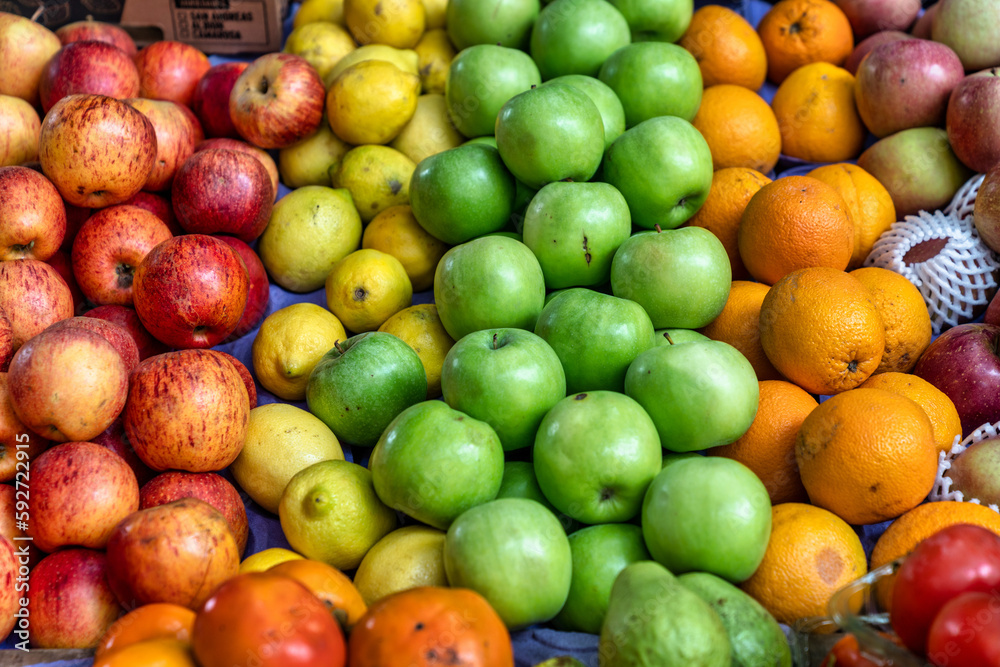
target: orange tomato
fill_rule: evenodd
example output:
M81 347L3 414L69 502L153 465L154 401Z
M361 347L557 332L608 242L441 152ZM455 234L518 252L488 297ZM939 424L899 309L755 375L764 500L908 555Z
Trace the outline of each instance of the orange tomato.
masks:
M172 639L156 639L147 641L141 641L104 654L96 658L92 667L197 667L191 652L189 642Z
M190 645L191 632L195 617L195 612L185 607L169 603L154 603L138 607L116 620L108 629L98 643L95 650L95 658L100 658L106 654L117 651L134 644L151 640L172 639Z
M303 559L296 559L277 564L267 571L271 573L288 576L301 582L328 607L345 627L350 628L357 622L367 609L365 602L349 577L336 568L323 562Z

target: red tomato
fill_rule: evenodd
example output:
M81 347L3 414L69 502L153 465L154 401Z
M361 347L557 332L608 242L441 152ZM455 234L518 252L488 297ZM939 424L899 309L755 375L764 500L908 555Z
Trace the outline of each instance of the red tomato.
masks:
M848 634L836 642L819 667L887 667L893 664L891 660L888 661L880 657L872 655L861 650L854 634Z
M924 654L927 646L927 634L938 611L950 600L960 594L968 592L988 592L1000 586L1000 536L982 527L965 524L956 524L943 529L921 542L905 560L899 571L894 585L890 618L891 625L905 645L915 653Z
M942 607L931 625L927 645L927 654L931 661L940 667L994 667L1000 664L1000 593L971 592L959 595L948 602Z

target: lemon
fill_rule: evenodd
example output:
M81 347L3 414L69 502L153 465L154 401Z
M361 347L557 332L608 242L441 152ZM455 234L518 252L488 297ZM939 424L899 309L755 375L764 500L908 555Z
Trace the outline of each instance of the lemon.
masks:
M419 75L419 57L414 49L396 49L389 46L378 44L369 44L357 48L345 56L333 69L329 75L329 79L325 81L327 89L336 77L347 68L365 60L381 60L391 63L401 70L414 75Z
M334 266L326 280L326 296L328 307L351 332L358 333L377 330L381 324L394 314L410 305L412 300L412 286L402 264L392 255L373 249L362 249L350 254Z
M344 0L344 21L359 44L378 43L400 48L411 48L418 42L425 29L426 23L426 11L422 0Z
M272 313L262 322L252 345L252 359L255 375L262 386L273 394L285 400L300 401L305 399L306 386L312 369L327 351L333 348L335 342L348 339L343 325L335 315L318 305L310 303L295 303Z
M337 460L329 460L316 463L297 473L288 483L280 501L278 513L282 529L290 545L308 558L321 561L342 570L350 570L357 567L369 549L396 526L395 512L381 502L375 492L370 471L355 463Z
M427 30L446 28L446 16L448 0L423 0L426 18L425 22Z
M343 0L304 0L295 15L292 23L293 29L310 22L328 21L344 26L343 11Z
M328 119L335 134L347 143L356 145L373 144L385 144L392 140L413 116L421 84L419 76L403 71L391 63L381 60L364 60L345 69L330 84L326 99Z
M387 208L376 216L365 229L362 239L362 248L379 250L394 256L401 262L410 280L414 292L422 292L430 289L433 285L434 272L441 258L450 246L430 234L419 225L408 204Z
M452 45L444 29L436 29L427 31L415 48L418 55L419 75L421 79L423 91L427 93L445 94L445 84L452 61L456 55L456 51Z
M364 145L349 150L331 171L331 182L334 187L348 189L362 221L368 222L383 210L392 206L409 203L409 185L416 166L412 160L393 148L379 145Z
M331 186L330 169L338 164L351 147L334 134L324 116L322 123L315 133L304 139L279 151L278 158L278 168L285 185L293 189L310 185Z
M275 547L266 549L251 555L244 559L239 567L239 573L256 572L263 572L280 563L292 560L304 560L303 556L290 550Z
M255 502L268 511L276 514L282 493L289 480L299 471L319 461L336 459L343 460L344 455L338 439L326 424L306 410L285 403L271 403L251 409L244 446L230 468L238 484Z
M427 380L427 399L433 399L441 396L441 376L444 359L455 342L442 326L435 304L417 304L401 310L387 320L379 327L379 331L393 334L408 344L417 354L424 368Z
M350 34L340 25L327 21L317 21L304 24L292 30L287 37L283 52L301 56L314 67L324 81L336 64L345 56L357 47Z
M415 114L390 144L391 147L399 151L416 163L430 156L461 145L466 140L455 128L448 115L446 101L442 94L428 94L419 96Z
M368 605L393 593L421 586L447 586L443 555L445 532L428 526L410 525L391 532L374 545L359 565L354 578L354 584Z
M362 232L362 221L349 191L320 186L307 186L298 188L282 198L274 205L269 223L259 239L258 253L268 273L278 285L294 292L309 292L321 288L331 267L339 260L358 248Z

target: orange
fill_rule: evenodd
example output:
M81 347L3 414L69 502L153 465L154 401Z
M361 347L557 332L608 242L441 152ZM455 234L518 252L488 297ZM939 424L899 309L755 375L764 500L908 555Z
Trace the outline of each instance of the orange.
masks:
M848 270L860 267L871 252L875 243L882 234L887 231L896 220L895 208L889 192L876 178L862 168L850 163L841 163L822 166L812 170L806 175L821 180L836 189L844 201L855 231L853 255L848 265Z
M744 280L750 277L739 254L737 239L738 230L743 211L752 196L762 187L772 181L767 176L753 169L738 167L716 170L713 174L712 183L706 200L694 215L686 222L684 226L698 226L710 230L723 243L730 260L733 280Z
M759 381L759 395L758 410L750 427L740 438L731 444L709 449L708 454L726 457L736 460L750 468L763 482L773 505L790 502L808 502L808 497L801 481L795 457L795 440L801 424L818 404L814 397L799 387L789 382L779 380Z
M796 69L781 84L770 102L780 129L783 154L812 162L839 162L857 157L861 152L867 132L855 106L854 77L848 71L825 62L816 62Z
M786 176L765 185L751 199L744 211L738 231L739 253L747 270L756 280L772 285L790 272L809 267L828 267L842 270L846 268L853 254L854 232L844 201L834 188L817 179L804 176Z
M768 66L768 77L778 85L793 71L803 65L815 62L827 62L838 66L844 63L854 48L853 33L847 17L839 7L829 0L781 0L772 6L760 21L757 29L765 50Z
M195 611L179 605L168 603L152 603L138 607L117 619L107 630L95 647L95 658L100 658L105 655L135 644L152 640L173 640L190 645L190 638L195 616Z
M694 12L687 30L677 43L694 56L699 65L705 87L721 84L734 84L756 91L763 85L767 72L767 64L763 43L751 24L738 13L727 7L716 5L705 5Z
M772 507L772 530L763 560L753 575L740 587L769 611L779 622L789 624L801 618L827 615L826 607L831 596L842 587L867 572L866 557L860 540L850 525L829 511L803 503L784 503Z
M704 89L700 107L692 122L704 137L711 151L715 170L731 167L744 167L767 173L773 169L781 153L781 141L778 123L773 111L766 101L755 92L744 87L731 84L721 84Z
M833 512L852 525L865 525L892 519L920 504L932 490L937 475L938 457L932 424L921 406L906 396L881 389L857 388L829 398L805 418L796 439L795 451L802 481L812 503Z
M887 390L908 397L922 407L931 421L937 451L950 451L956 440L961 441L962 431L961 421L954 403L944 392L922 378L909 373L891 371L873 375L858 387L863 388L875 388Z
M728 343L741 352L750 362L759 380L774 380L783 379L767 357L760 343L759 320L761 306L765 297L769 290L768 286L750 281L734 280L725 305L717 318L699 331L707 337Z
M889 269L878 267L866 267L853 270L849 273L863 283L871 294L873 302L882 319L885 331L885 350L881 361L875 373L893 371L910 372L931 341L932 329L930 315L922 295L917 287L905 277Z
M300 582L322 601L342 625L348 629L354 626L367 609L365 602L349 577L336 568L323 562L304 559L296 559L282 562L270 568L269 573L288 576Z

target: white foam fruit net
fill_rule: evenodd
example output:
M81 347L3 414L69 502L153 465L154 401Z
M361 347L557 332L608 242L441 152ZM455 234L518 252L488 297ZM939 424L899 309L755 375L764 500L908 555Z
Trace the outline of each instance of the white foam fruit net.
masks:
M923 296L930 315L934 334L961 323L973 320L989 302L996 290L1000 259L981 240L974 226L972 216L976 195L984 177L978 174L962 186L944 211L920 211L918 215L906 215L904 220L895 222L876 242L864 265L886 268L904 276L916 286ZM918 245L936 240L945 242L938 252L924 261L907 260L907 254Z
M986 439L994 438L1000 435L1000 422L985 424L974 431L966 438L959 441L960 436L956 436L955 442L950 450L939 454L939 462L937 474L933 488L928 497L929 501L955 501L982 504L978 498L966 498L963 492L952 488L952 480L946 473L951 467L952 461L972 445ZM986 506L995 511L1000 512L1000 507L996 504L989 504Z

